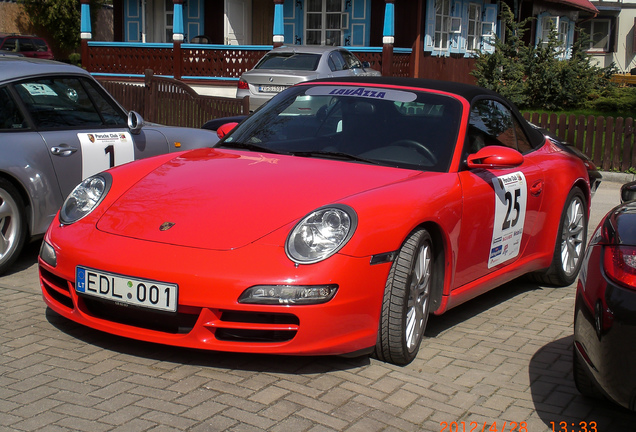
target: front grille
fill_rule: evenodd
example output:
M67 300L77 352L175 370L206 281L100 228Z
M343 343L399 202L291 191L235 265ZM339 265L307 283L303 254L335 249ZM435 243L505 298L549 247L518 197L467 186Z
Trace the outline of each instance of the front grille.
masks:
M71 299L68 282L64 279L53 274L41 267L39 267L42 285L44 288L48 296L60 304L70 309L75 308Z
M149 310L148 309L131 306L127 306L88 297L82 296L82 302L89 314L95 317L122 324L171 334L185 334L190 332L194 326L200 313L200 309L195 309L187 313L181 312L174 313Z
M295 315L289 314L265 313L260 313L229 311L224 311L221 316L220 322L216 324L215 335L217 339L224 341L247 342L263 342L267 343L280 342L285 342L294 338L298 330L299 320Z

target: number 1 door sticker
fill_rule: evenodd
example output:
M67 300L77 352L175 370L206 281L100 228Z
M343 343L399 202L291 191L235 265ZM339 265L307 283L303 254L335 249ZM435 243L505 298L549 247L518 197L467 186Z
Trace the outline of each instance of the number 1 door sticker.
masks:
M134 150L132 138L128 132L124 132L112 131L114 132L92 133L78 133L78 138L81 146L82 154L82 180L97 173L108 169L134 160Z
M495 192L495 217L488 263L488 269L501 263L516 257L519 253L527 206L527 183L523 172L516 172L492 179Z

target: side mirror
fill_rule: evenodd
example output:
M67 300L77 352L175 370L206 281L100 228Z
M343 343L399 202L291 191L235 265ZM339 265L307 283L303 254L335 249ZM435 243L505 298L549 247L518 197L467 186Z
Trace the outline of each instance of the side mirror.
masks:
M521 165L524 160L523 155L516 150L507 147L499 146L486 146L475 153L468 156L467 161L468 167L472 169L476 168L489 169L498 169L513 168Z
M141 130L144 125L144 121L141 115L133 110L128 113L128 118L127 123L131 133L135 135L140 134Z
M363 63L362 61L362 67L366 69L370 68L370 63L368 61L364 61Z
M235 128L239 123L237 122L231 122L222 125L216 131L218 138L222 138Z
M635 181L624 184L621 188L621 202L625 202L632 201L636 199L636 181Z

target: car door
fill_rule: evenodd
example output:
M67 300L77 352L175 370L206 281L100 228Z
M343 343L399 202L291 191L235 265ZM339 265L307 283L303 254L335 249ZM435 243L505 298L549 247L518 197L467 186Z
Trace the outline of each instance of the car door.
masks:
M539 217L543 198L543 172L539 163L534 156L529 142L518 121L504 104L497 100L483 99L473 104L470 117L465 154L474 153L485 146L496 145L512 148L524 154L524 162L518 167L502 169L465 169L459 173L463 194L463 207L459 247L455 277L453 287L457 288L496 270L515 264L533 238L535 226Z
M61 191L64 197L82 180L94 174L118 165L140 158L168 152L167 140L160 134L153 135L153 139L147 139L144 130L138 135L132 135L127 126L127 115L92 79L80 77L50 76L52 77L25 80L13 85L14 90L43 141L50 155L58 180Z
M14 179L23 187L29 198L30 206L30 234L35 235L43 233L62 203L62 197L50 156L39 134L30 127L6 86L0 88L0 171Z

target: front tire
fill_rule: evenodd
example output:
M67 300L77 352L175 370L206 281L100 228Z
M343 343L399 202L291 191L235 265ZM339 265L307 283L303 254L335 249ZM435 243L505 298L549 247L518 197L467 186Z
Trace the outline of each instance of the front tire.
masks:
M434 252L432 239L429 233L423 229L419 229L410 234L400 250L391 268L385 288L376 346L373 354L376 359L400 365L405 365L411 362L416 356L425 331L430 311L431 295L434 264Z
M24 206L21 197L11 183L3 179L0 179L0 274L3 274L13 263L16 260L23 248L26 236L26 220Z
M587 239L587 233L588 219L586 201L582 191L576 186L569 193L562 213L553 257L551 265L546 272L535 272L530 275L531 279L539 283L556 286L569 286L575 281L581 266L585 249L585 243Z

